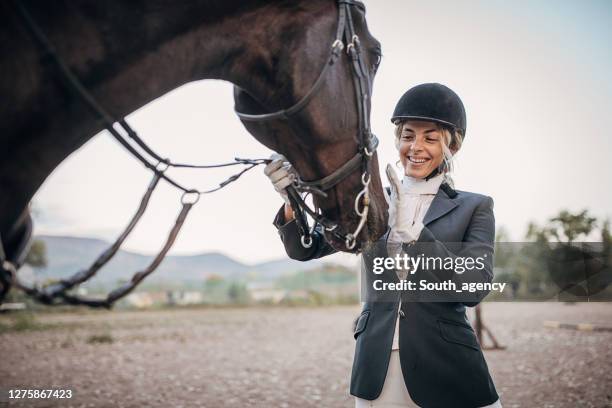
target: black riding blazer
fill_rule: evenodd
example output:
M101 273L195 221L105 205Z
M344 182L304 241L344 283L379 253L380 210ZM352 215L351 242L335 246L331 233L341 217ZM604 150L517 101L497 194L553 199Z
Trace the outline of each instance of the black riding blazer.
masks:
M423 302L405 301L401 303L399 331L400 362L406 386L413 401L423 408L467 407L472 408L485 406L496 402L498 396L479 343L466 315L466 306L475 306L488 292L479 292L478 299L464 302ZM419 244L425 244L437 255L455 257L488 254L479 282L491 282L493 278L493 255L495 228L492 198L484 195L455 190L443 182L423 220L424 227L417 241L411 245L404 244L404 251L415 256ZM377 302L369 301L365 303L355 326L356 345L350 387L351 395L370 400L378 399L383 387L389 362L400 298L399 294L395 301ZM301 244L295 219L285 224L282 206L274 221L289 257L304 261L329 255L335 251L325 240L319 227L314 232L314 244L309 248L304 248ZM362 256L362 268L368 264L367 259L382 254L373 254L365 250ZM455 243L452 253L445 243ZM378 252L387 245L374 245ZM456 243L467 243L464 248L457 248ZM390 230L379 240L387 240ZM451 277L438 275L439 280Z

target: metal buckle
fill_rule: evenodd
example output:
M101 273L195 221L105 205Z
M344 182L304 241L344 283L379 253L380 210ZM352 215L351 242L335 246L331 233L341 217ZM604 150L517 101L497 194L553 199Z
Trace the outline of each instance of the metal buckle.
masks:
M354 34L351 39L351 43L350 43L347 45L346 50L347 54L350 55L350 51L352 47L357 53L359 51L360 43L359 37L355 34Z
M191 190L184 192L181 196L181 202L183 205L188 204L194 205L195 204L199 201L201 194L196 190ZM192 201L188 201L187 198L190 195L195 195L195 197Z
M170 165L170 159L168 158L166 158L162 160L164 161L159 161L155 166L155 171L161 173L165 172L169 167Z
M332 44L331 48L332 48L333 51L332 52L337 55L338 54L344 49L344 44L341 39L336 39Z

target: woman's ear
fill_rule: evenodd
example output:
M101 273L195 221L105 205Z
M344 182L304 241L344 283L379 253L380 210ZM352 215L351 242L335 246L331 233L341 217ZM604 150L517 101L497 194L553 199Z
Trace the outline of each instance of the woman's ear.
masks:
M456 140L456 136L454 136L450 139L452 140L451 144L449 148L453 156L459 151Z
M399 137L395 137L395 146L398 151L399 151L399 145L400 145L399 141Z

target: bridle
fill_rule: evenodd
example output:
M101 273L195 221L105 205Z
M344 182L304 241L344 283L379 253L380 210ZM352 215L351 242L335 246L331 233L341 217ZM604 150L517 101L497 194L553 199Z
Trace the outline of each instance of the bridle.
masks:
M66 89L79 100L98 118L109 133L130 153L154 174L138 209L125 229L111 246L100 255L90 267L56 283L42 287L28 285L20 281L16 275L19 264L7 259L3 249L4 245L0 236L0 303L11 283L37 300L49 304L82 304L94 307L111 307L116 301L129 293L157 268L172 246L189 212L202 195L213 193L236 181L241 175L259 165L270 161L265 159L245 159L235 158L234 162L211 165L199 165L174 162L161 156L148 146L130 126L124 118L116 119L97 101L58 54L52 44L20 0L10 0L11 4L18 13L33 39L42 52L42 61L53 66ZM261 115L250 115L237 112L240 119L248 121L264 121L291 117L305 107L322 84L326 73L342 53L345 38L347 55L351 58L359 122L358 151L351 159L331 174L319 180L309 181L297 180L289 190L289 196L298 221L302 245L309 248L313 244L312 233L318 224L338 238L344 239L348 250L356 246L356 238L366 222L369 208L369 190L370 176L368 165L379 141L370 132L368 104L370 86L369 79L361 53L359 39L355 32L349 7L354 6L364 9L363 4L353 0L339 0L338 26L335 40L332 44L330 57L310 91L292 107L277 112ZM130 281L113 290L103 299L87 297L67 292L94 276L114 256L141 218L147 207L150 197L160 180L164 180L182 192L181 199L181 209L163 247L146 268L137 272ZM353 233L343 233L337 224L323 217L318 208L310 209L300 194L304 192L327 196L326 192L359 168L362 172L361 180L363 187L356 197L354 207L361 220ZM216 187L206 190L187 188L164 172L169 168L193 168L204 169L230 166L243 165L247 167L223 181ZM306 213L316 221L313 227L309 228ZM363 198L363 206L360 210L360 202Z
M366 223L370 205L369 188L371 176L367 167L378 145L378 139L370 131L368 100L370 96L371 83L361 50L359 38L355 31L350 7L364 8L363 4L354 0L338 0L338 21L335 39L332 43L329 57L312 87L300 100L290 107L275 112L262 114L247 114L236 110L236 113L242 121L259 122L282 119L287 120L307 106L324 82L327 73L339 58L345 48L352 67L354 88L356 93L356 105L358 116L358 132L357 136L358 150L354 156L330 174L318 180L306 181L298 177L287 189L292 208L295 214L302 244L306 249L313 245L312 234L318 223L338 239L344 240L347 249L352 250L356 245L357 237ZM300 193L311 193L327 198L327 191L331 189L360 168L362 188L354 199L354 210L361 219L353 232L343 232L339 225L323 216L319 208L311 209ZM310 228L305 214L311 215L315 224ZM360 200L363 200L363 205L360 209Z

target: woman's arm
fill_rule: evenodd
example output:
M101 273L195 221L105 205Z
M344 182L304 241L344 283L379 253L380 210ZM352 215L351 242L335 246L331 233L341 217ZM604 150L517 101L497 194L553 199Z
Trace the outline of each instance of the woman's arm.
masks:
M291 165L284 156L274 153L270 158L271 160L264 169L264 173L271 181L275 189L282 197L286 204L279 210L274 219L273 223L277 228L289 257L296 260L305 261L312 259L319 258L330 254L336 252L326 241L322 230L320 226L316 226L312 234L312 244L308 249L302 245L296 222L286 189L295 179L296 173Z
M290 258L301 261L307 261L313 259L319 258L338 252L325 240L321 225L317 225L312 234L312 244L309 248L305 248L301 242L301 238L298 231L297 223L290 205L285 204L279 210L274 219L273 223L277 228L287 254Z
M429 282L437 282L450 281L456 284L457 289L462 289L464 283L490 283L493 279L493 261L494 255L495 221L493 210L494 203L492 197L486 197L477 207L474 212L467 231L461 243L450 243L446 245L438 240L429 228L423 227L418 240L403 245L404 251L411 257L417 257L422 254L426 257L440 258L447 261L450 259L454 266L459 258L479 260L478 266L482 265L482 269L476 266L466 269L464 273L456 273L457 268L451 269L438 268L428 269L420 268L412 277L418 281L423 278ZM478 290L474 292L462 293L454 292L449 295L458 297L461 302L468 306L475 306L488 294L490 290ZM453 253L448 246L461 247Z

